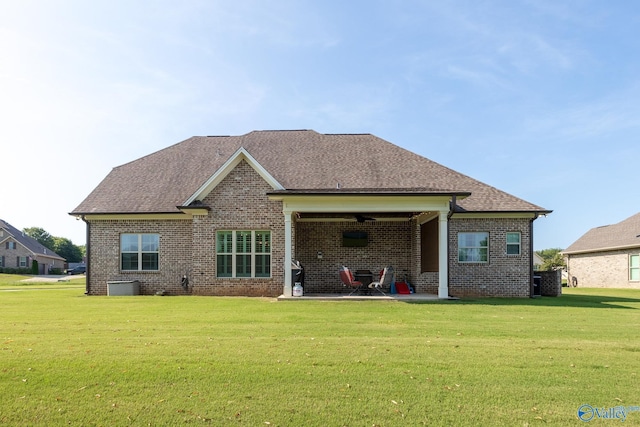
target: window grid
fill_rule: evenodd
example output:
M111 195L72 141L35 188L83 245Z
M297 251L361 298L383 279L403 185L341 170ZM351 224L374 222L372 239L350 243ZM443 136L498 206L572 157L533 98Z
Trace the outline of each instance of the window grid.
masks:
M521 255L521 232L506 232L506 251L507 255Z
M640 281L640 254L634 254L629 256L629 281Z
M462 263L488 263L488 248L489 232L462 232L458 234L458 261Z
M159 271L159 234L121 234L121 271Z
M271 236L270 231L238 230L235 231L226 230L217 232L216 251L216 273L218 278L267 278L271 277L270 265L271 265Z

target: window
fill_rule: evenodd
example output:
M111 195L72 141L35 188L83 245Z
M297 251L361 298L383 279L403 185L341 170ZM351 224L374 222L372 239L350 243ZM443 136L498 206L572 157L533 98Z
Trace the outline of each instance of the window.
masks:
M521 255L521 232L506 232L506 251L507 255Z
M7 243L6 241L6 249L11 249L15 250L16 248L16 242L12 241L8 241Z
M121 269L124 271L155 271L159 270L159 234L121 234Z
M4 256L0 256L0 267L5 267L5 256L3 255Z
M18 259L18 267L20 268L24 268L28 267L27 262L27 257L23 256L19 256Z
M270 231L258 231L245 230L241 231L217 231L216 245L217 277L242 278L267 278L271 276L270 266L271 260L271 248Z
M488 262L488 248L489 232L463 232L458 234L458 242L459 262L475 262L484 263Z
M634 254L629 256L629 280L632 281L640 281L640 255L636 254Z

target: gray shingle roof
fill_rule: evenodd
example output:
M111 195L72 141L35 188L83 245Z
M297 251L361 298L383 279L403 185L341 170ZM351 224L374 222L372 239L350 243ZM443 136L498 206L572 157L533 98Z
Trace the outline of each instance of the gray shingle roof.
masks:
M0 241L5 241L10 236L19 243L35 255L42 255L51 258L55 258L63 260L65 259L50 249L47 248L31 237L25 234L5 221L0 219L0 229L4 229L9 236L5 235Z
M403 192L472 192L471 196L459 202L459 208L467 211L520 212L549 212L542 208L494 188L370 134L321 134L311 130L293 130L289 131L256 131L240 136L197 136L113 169L108 175L71 214L110 213L157 213L174 212L238 150L242 147L287 190L311 190L324 191L339 188L346 190L372 189Z
M563 253L569 253L590 252L619 249L629 247L640 247L640 212L616 224L598 227L591 229L572 244Z

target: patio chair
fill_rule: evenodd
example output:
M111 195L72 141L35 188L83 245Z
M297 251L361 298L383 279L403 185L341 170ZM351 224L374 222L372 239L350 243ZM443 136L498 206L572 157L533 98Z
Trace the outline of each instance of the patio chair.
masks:
M352 295L357 292L362 290L364 286L362 282L355 280L353 274L348 267L342 266L339 271L340 278L343 284L348 287L354 290L348 295Z
M394 270L392 266L389 266L384 268L380 277L380 280L375 282L370 283L368 286L371 289L375 289L384 295L386 295L382 288L389 289L393 280L394 274Z

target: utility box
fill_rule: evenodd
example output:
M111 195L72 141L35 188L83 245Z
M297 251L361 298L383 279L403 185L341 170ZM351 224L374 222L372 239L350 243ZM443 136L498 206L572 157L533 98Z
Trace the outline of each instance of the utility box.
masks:
M107 294L110 296L131 296L140 295L140 285L139 281L135 280L133 281L111 281L107 282Z

